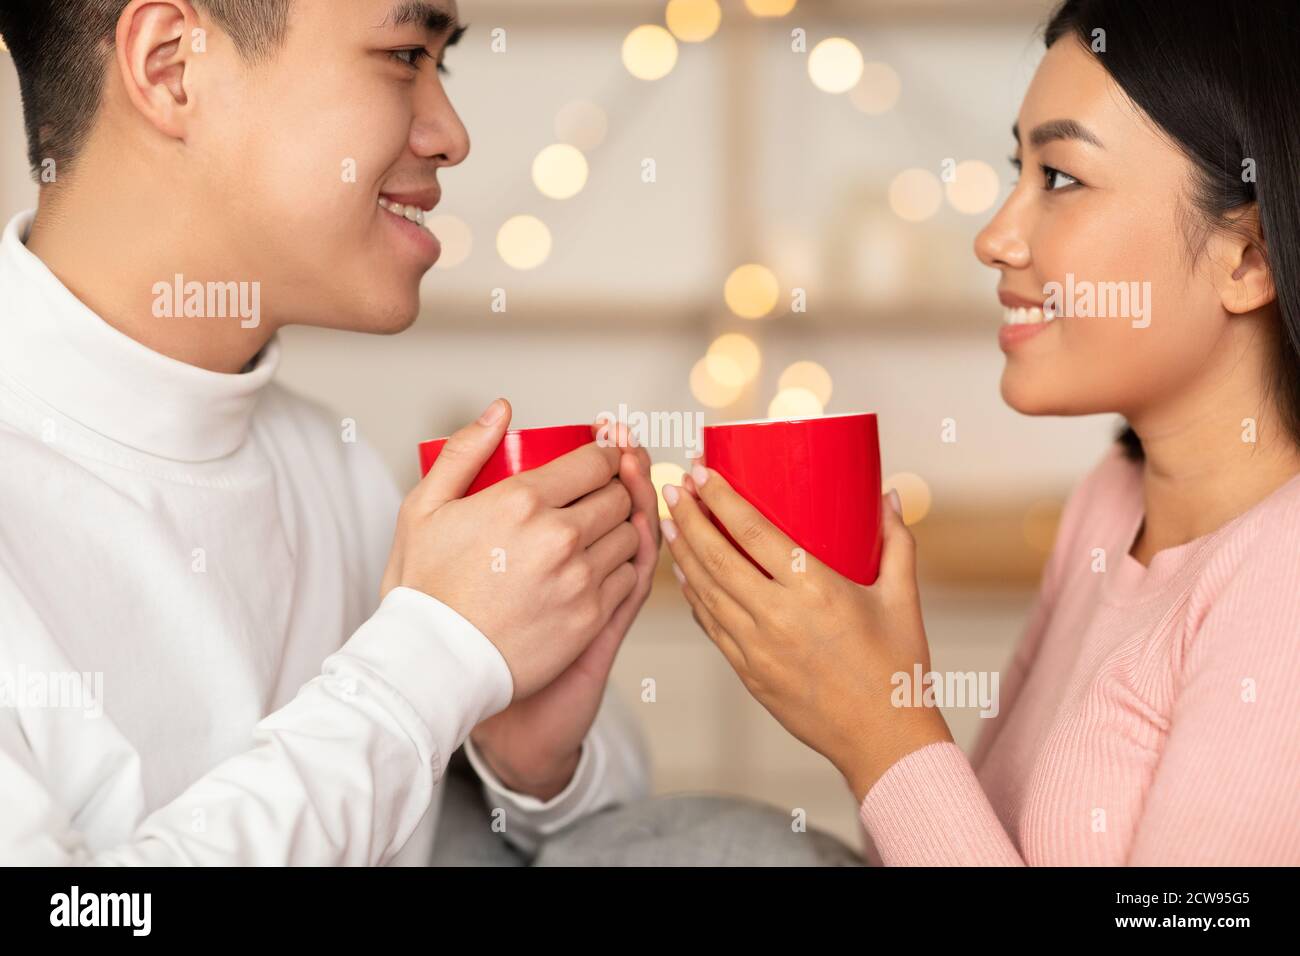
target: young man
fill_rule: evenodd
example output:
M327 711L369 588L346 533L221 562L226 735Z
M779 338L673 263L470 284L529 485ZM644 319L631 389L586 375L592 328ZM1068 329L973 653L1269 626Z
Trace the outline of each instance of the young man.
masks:
M438 170L464 161L469 140L438 79L443 53L460 35L455 0L6 0L0 25L20 78L33 169L42 182L39 210L10 222L0 243L0 690L9 706L0 707L0 863L413 864L428 862L446 762L463 742L514 842L525 849L591 811L644 794L647 772L636 732L601 703L616 650L647 594L658 547L656 504L645 452L595 444L467 499L462 494L510 423L510 406L499 400L453 438L431 474L402 502L372 450L341 439L339 419L274 385L280 326L297 323L376 333L400 333L417 317L419 279L437 260L437 241L418 223L439 201Z

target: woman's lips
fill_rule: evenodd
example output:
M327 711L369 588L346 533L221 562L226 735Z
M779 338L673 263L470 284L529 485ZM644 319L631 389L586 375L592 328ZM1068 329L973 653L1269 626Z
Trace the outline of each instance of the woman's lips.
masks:
M998 339L1000 348L1005 352L1025 341L1039 334L1053 324L1057 320L1015 323L1005 323L999 328Z

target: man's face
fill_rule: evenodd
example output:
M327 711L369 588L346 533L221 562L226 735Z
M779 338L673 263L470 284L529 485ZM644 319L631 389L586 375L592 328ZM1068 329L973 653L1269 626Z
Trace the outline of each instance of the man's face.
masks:
M382 333L399 332L410 325L418 315L420 279L438 259L439 244L428 230L391 209L393 202L430 211L440 200L437 170L462 163L469 151L468 134L445 94L438 68L447 46L456 39L457 0L347 0L295 0L287 42L265 62L245 68L228 49L206 66L202 110L212 110L187 143L197 163L198 229L222 245L213 254L243 272L229 279L262 282L265 315L277 325L296 323Z

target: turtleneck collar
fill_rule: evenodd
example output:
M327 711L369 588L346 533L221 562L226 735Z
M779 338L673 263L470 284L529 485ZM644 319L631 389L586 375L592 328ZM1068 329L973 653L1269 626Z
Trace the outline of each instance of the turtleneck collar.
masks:
M234 452L245 442L259 397L274 376L280 360L279 338L274 336L258 356L252 369L241 374L224 374L203 369L163 356L115 329L78 300L24 244L35 214L27 211L10 221L0 240L0 374L11 379L62 414L106 438L147 454L174 461L197 462L216 460Z

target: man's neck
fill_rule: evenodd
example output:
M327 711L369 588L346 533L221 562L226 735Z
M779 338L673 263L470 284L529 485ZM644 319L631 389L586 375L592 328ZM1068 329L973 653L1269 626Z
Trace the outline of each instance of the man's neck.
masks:
M136 202L121 193L122 182L100 184L81 180L61 186L57 202L45 192L25 245L76 297L109 325L150 349L175 360L215 372L238 373L245 370L274 334L274 325L262 319L243 319L226 296L224 315L187 316L184 295L177 302L176 291L184 292L187 283L234 285L235 290L252 285L231 275L212 248L205 248L201 225L153 202ZM159 296L163 283L169 291Z

